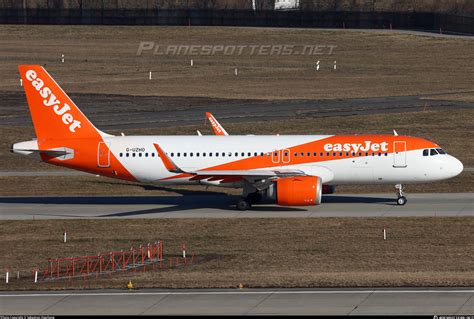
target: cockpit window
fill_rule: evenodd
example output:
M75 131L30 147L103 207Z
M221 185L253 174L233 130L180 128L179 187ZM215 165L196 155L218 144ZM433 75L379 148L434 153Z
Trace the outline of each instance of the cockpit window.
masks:
M439 152L438 153L443 155L447 154L443 149L437 148L439 149L435 149Z
M428 149L424 149L423 152L423 156L429 156L429 150Z
M438 154L439 153L435 150L437 149L430 149L430 155L433 156Z

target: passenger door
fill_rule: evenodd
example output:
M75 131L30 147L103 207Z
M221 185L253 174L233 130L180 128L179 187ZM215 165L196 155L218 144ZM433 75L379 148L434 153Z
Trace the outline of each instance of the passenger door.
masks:
M98 147L98 167L103 168L111 167L110 166L110 143L108 142L99 142Z
M393 154L394 158L393 167L398 168L403 168L407 167L406 156L406 141L395 141L393 146L394 148L394 152Z

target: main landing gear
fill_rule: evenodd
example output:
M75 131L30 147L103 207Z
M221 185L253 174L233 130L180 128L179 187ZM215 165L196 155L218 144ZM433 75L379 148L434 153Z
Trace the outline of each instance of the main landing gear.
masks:
M397 193L397 204L401 206L405 205L407 202L407 200L405 196L404 195L403 190L403 186L404 185L400 184L395 185L395 186Z
M260 193L256 192L255 192L247 195L245 198L241 198L237 203L237 209L243 211L244 211L251 208L252 204L254 204L259 202L262 200L262 196Z

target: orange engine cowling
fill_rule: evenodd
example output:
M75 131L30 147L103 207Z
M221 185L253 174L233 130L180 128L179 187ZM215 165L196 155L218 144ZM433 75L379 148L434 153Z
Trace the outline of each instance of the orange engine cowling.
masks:
M290 177L278 179L276 182L277 195L276 200L278 205L285 206L305 206L318 205L321 203L322 189L322 179L316 176L299 176L295 177Z

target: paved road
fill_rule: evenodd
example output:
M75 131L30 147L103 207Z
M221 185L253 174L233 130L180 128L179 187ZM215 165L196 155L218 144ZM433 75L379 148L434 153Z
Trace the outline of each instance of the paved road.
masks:
M225 314L230 315L253 314L293 314L362 315L399 314L450 315L458 314L469 315L474 314L474 290L470 288L449 289L325 289L301 290L297 289L275 290L168 290L112 291L90 292L86 291L34 293L6 292L0 293L0 310L1 314L86 315L94 314L111 315L154 315L177 314Z
M393 217L416 216L474 216L474 193L412 194L408 194L408 204L404 206L395 205L395 194L340 194L323 196L323 204L319 206L307 207L282 207L274 205L257 205L251 210L243 212L234 209L238 197L216 192L199 192L183 191L184 196L104 196L68 197L0 197L0 219L5 220L84 218L227 218L262 217L266 218L279 217Z
M120 95L92 94L71 94L71 97L96 126L102 129L152 128L182 125L203 125L205 121L205 111L211 111L221 123L258 121L279 120L287 118L303 118L356 115L367 114L418 111L424 110L427 104L426 110L462 108L474 108L474 103L436 100L422 100L421 97L427 97L431 95L364 98L354 99L320 100L245 100L187 97L132 96ZM24 94L20 92L0 92L0 99L2 103L0 110L0 125L16 126L21 125L32 125Z

